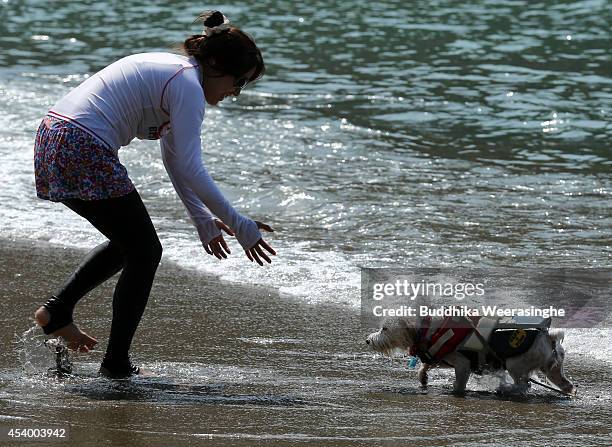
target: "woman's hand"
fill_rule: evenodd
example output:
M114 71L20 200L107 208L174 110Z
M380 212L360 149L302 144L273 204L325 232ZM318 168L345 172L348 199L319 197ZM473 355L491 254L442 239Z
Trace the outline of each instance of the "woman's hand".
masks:
M207 253L215 256L219 259L227 258L227 254L230 254L231 252L229 248L224 239L223 235L220 235L211 240L209 244L203 245ZM234 236L234 234L230 228L220 220L215 219L215 223L218 229L225 231L229 236Z
M245 254L251 262L255 261L261 266L263 266L263 263L260 257L269 263L271 263L269 256L262 250L262 246L266 250L272 255L276 255L275 250L262 238L256 242L254 246L247 250L245 250ZM268 225L259 221L254 221L259 229L269 232L275 231Z

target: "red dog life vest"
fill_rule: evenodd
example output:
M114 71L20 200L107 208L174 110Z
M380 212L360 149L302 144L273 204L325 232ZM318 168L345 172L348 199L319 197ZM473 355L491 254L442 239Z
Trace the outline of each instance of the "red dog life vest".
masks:
M411 348L409 354L420 358L423 363L437 363L443 359L446 355L454 351L462 341L466 339L474 330L472 326L465 318L449 317L445 318L437 329L431 327L431 317L425 317L421 326L417 331L417 339L415 343ZM469 318L475 326L478 323L479 317ZM434 332L430 334L430 329Z

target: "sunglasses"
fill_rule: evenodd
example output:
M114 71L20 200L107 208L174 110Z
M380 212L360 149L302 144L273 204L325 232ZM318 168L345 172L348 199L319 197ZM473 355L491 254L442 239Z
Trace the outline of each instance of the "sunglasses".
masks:
M236 89L241 90L245 88L249 81L250 80L246 77L243 77L238 79L233 83L233 87Z

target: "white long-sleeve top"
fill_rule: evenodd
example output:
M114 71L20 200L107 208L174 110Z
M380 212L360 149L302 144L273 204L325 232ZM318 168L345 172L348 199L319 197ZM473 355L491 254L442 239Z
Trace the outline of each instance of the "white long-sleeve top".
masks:
M194 222L201 240L205 245L221 234L214 223L214 214L233 229L240 244L246 249L251 247L262 237L255 222L238 213L224 197L209 174L202 161L200 132L204 117L205 103L201 70L195 58L168 53L143 53L129 56L117 61L90 77L57 102L50 110L50 114L69 121L99 139L115 151L131 142L134 138L147 139L160 139L163 162L176 191Z

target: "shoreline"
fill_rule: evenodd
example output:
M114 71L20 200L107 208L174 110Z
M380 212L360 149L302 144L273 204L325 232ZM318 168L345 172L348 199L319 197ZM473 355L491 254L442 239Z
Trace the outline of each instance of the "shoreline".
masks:
M39 341L40 330L27 332L31 338L17 345L14 339L33 327L33 312L47 293L69 275L86 252L33 241L0 239L0 298L2 303L0 339L8 348L0 351L0 425L16 427L56 426L70 428L69 445L92 447L117 445L178 446L322 445L338 446L418 444L424 446L455 445L459 439L464 446L490 445L489 430L505 427L505 445L566 445L568 431L550 432L534 439L532 434L552 426L572 426L572 445L590 445L593 436L608 437L612 432L609 422L612 397L612 378L605 362L580 356L592 345L589 338L575 339L567 358L567 370L579 386L579 399L571 400L534 388L525 398L503 399L496 396L492 377L469 381L467 397L460 399L451 394L453 375L447 371L432 371L428 393L420 391L416 370L401 362L381 358L367 350L360 312L348 312L338 304L322 302L313 305L283 297L271 289L225 283L214 277L182 269L164 261L157 272L149 302L131 348L132 361L153 371L158 377L115 382L97 376L110 326L114 277L80 300L75 312L75 322L100 341L93 353L73 355L74 376L62 379L47 374L47 364L53 359ZM28 372L18 352L26 349L38 361ZM456 421L440 430L439 420ZM23 445L20 440L6 445Z

